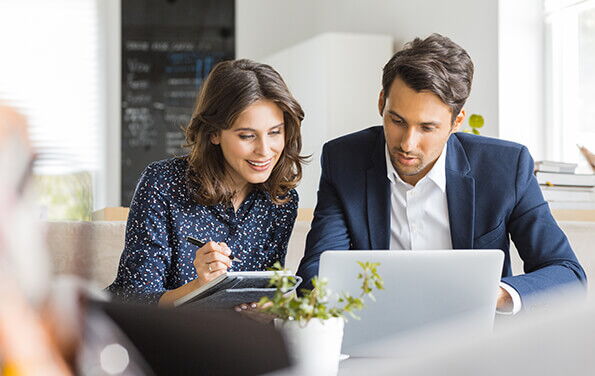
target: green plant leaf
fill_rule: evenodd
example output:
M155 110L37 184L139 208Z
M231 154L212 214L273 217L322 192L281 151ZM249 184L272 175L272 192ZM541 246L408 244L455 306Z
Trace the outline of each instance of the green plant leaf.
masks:
M484 125L484 119L482 115L476 114L472 114L469 118L468 122L469 122L470 127L474 128L472 129L478 128L482 128Z
M257 303L260 311L272 314L284 320L295 320L305 323L314 318L326 320L332 317L341 317L345 319L346 314L356 319L360 319L353 311L362 309L364 305L363 297L367 296L372 300L376 300L372 293L373 289L383 289L383 283L377 269L380 263L358 262L362 270L357 276L362 282L360 295L355 297L345 293L340 293L337 300L340 306L329 306L328 299L331 293L327 287L327 281L316 277L312 279L313 290L300 289L301 297L294 293L288 294L284 293L295 285L296 281L293 276L284 275L278 272L283 270L279 263L275 263L271 269L275 271L274 275L269 281L269 286L276 288L273 298L264 297Z

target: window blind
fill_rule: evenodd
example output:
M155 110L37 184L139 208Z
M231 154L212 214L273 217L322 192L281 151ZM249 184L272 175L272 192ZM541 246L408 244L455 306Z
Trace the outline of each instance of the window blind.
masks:
M0 100L17 109L28 118L30 137L39 159L34 168L36 174L65 174L83 171L95 173L101 168L102 135L101 130L103 116L101 111L103 103L101 81L99 24L97 0L3 0L0 4L0 94Z

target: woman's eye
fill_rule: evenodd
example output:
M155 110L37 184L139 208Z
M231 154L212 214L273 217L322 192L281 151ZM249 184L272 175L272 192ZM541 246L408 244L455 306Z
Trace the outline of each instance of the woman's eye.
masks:
M274 130L276 131L272 131L268 134L273 135L278 135L282 133L280 130Z
M238 136L241 138L239 139L246 140L251 139L255 136L254 135L242 134Z

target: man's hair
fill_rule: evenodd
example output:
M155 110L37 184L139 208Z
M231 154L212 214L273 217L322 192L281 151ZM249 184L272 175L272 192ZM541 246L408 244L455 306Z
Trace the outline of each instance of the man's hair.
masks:
M417 38L406 44L404 48L393 56L384 67L382 81L385 103L392 84L397 77L403 80L406 84L417 92L428 91L438 96L451 110L453 123L464 105L470 93L472 83L474 68L472 60L466 51L447 37L435 33L424 39Z
M211 136L231 127L240 114L250 105L259 100L271 100L283 111L284 121L285 146L279 159L267 181L257 185L257 189L268 192L273 202L277 204L285 203L292 197L286 194L296 186L302 176L302 164L306 158L300 155L302 144L300 127L305 113L291 94L282 78L271 66L245 59L220 62L216 65L202 84L191 120L185 129L186 147L191 148L187 158L189 165L186 175L188 188L196 201L203 205L214 205L219 203L230 204L235 192L226 173L225 161L220 145L211 144Z

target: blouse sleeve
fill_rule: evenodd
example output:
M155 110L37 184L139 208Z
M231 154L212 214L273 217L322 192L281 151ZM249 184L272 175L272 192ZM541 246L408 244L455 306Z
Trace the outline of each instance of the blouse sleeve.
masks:
M151 163L144 171L137 186L131 205L126 228L125 247L120 260L118 271L115 281L106 289L122 300L149 303L157 303L166 289L166 271L169 267L171 260L171 248L170 244L171 232L170 212L168 202L163 197L160 191L161 183L165 178L160 168Z
M291 190L288 194L291 196L291 200L279 208L276 218L276 229L274 232L274 241L276 244L277 255L276 259L281 261L283 265L286 256L289 240L297 217L299 197L295 190Z

